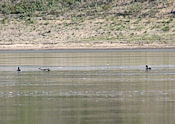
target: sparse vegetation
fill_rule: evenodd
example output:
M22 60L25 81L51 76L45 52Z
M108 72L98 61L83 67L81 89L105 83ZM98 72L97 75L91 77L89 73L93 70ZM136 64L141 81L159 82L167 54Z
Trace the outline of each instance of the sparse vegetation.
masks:
M103 13L103 14L111 10L111 9L115 9L116 7L121 8L121 6L124 7L125 11L121 12L120 11L120 10L116 11L117 16L128 16L133 17L131 16L137 17L154 16L159 12L157 7L159 4L160 8L165 6L169 6L171 2L171 0L159 1L151 0L148 4L147 0L137 0L137 2L133 2L133 0L126 1L118 0L119 1L113 0L90 0L86 1L82 0L12 0L2 0L0 3L0 13L4 15L14 14L19 17L22 18L26 16L30 17L34 16L38 16L53 15L59 16L70 12L71 11L75 10L85 13L80 15L83 16L98 15ZM147 12L145 12L145 9L147 9Z
M139 15L141 12L142 8L142 4L140 3L134 3L136 4L131 4L127 9L128 14L132 15L133 16L139 16Z
M174 14L170 11L172 11L172 1L170 0L126 0L125 1L121 0L12 0L2 0L0 3L0 24L1 22L0 28L7 32L10 30L9 32L14 32L8 35L4 35L3 34L3 30L1 34L4 37L0 41L8 41L10 36L12 41L15 40L20 42L18 43L29 42L35 44L38 42L46 44L54 44L59 43L59 41L73 42L77 41L100 41L100 43L104 41L124 43L147 43L158 42L165 43L165 40L169 42L175 42L175 25ZM46 30L50 30L50 33L42 33ZM3 29L3 25L7 27Z

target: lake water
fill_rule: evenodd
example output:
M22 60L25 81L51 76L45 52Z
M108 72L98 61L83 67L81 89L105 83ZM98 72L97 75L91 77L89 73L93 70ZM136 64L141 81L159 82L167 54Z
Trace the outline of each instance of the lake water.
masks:
M174 124L175 120L175 49L136 49L134 50L50 50L32 51L28 50L24 51L0 51L0 124ZM38 67L46 68L50 68L51 72L44 72L39 70ZM152 66L152 70L148 71L145 71L145 65L147 64ZM22 70L22 72L16 72L18 65Z

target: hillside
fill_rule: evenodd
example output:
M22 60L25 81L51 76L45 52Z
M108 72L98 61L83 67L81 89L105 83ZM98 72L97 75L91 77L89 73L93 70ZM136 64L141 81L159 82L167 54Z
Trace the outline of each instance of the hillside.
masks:
M0 48L15 49L37 49L46 48L50 49L67 48L119 48L152 47L174 47L175 43L175 1L171 0L27 0L14 0L12 1L2 0L0 6Z

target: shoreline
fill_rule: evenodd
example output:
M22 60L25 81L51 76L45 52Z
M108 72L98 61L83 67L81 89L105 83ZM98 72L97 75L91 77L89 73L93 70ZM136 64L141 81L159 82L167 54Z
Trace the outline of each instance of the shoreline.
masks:
M58 50L71 49L69 50L78 49L82 50L85 49L174 49L175 47L175 45L173 44L158 44L154 43L150 44L144 44L140 45L136 44L128 44L118 43L112 44L108 43L96 44L77 43L69 43L63 44L63 43L61 44L50 45L36 44L22 44L6 45L0 45L0 50Z

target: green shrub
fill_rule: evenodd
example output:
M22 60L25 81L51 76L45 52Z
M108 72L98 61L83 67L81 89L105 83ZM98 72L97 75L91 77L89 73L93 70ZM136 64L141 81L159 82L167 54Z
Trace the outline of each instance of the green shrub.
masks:
M173 18L170 18L167 22L168 24L172 22L173 20Z
M2 11L2 5L0 3L0 11Z
M33 18L30 18L26 19L26 24L32 24L36 23L36 19L35 21Z
M2 5L3 9L2 7L2 14L3 14L7 15L11 13L10 8L10 4L8 2L4 2L4 5Z
M2 24L6 24L8 19L6 17L2 19Z
M170 29L170 27L168 26L166 26L161 29L164 31L169 31Z
M109 6L111 5L108 4L104 5L103 9L106 11L107 10L111 7Z

